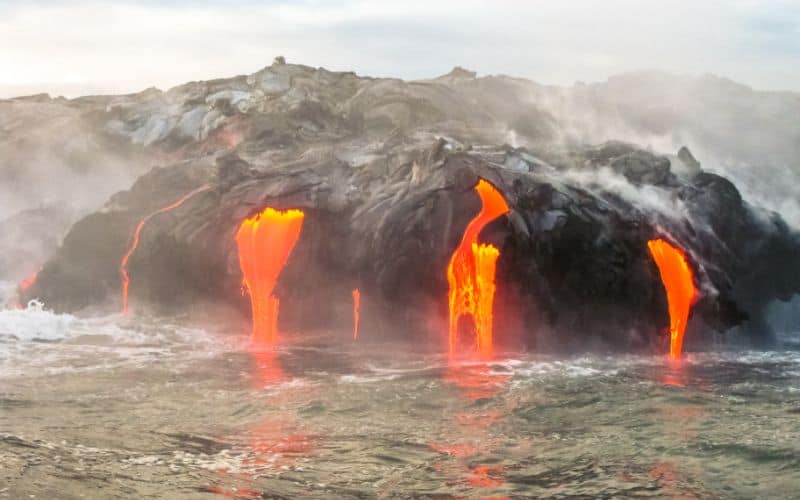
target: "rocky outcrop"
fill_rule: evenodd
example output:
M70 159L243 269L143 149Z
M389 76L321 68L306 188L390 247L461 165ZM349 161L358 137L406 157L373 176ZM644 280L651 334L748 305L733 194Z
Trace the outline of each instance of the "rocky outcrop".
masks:
M647 239L663 237L687 250L701 294L686 342L699 342L738 324L759 343L771 341L762 316L771 301L788 299L800 291L800 241L778 215L750 205L730 180L705 170L686 147L671 156L619 141L588 145L565 137L558 118L535 103L532 83L507 77L480 77L460 68L435 80L411 82L365 78L279 62L256 73L224 80L191 83L165 92L150 90L131 96L85 98L82 105L93 107L107 134L156 154L167 166L153 169L127 190L114 195L103 208L76 223L26 296L39 298L58 310L120 306L120 261L139 221L201 185L211 185L177 208L149 219L128 265L134 308L173 313L209 299L247 312L233 235L242 220L266 207L304 209L306 216L300 239L278 283L282 320L288 328L349 327L351 289L361 289L364 327L376 335L432 336L446 330L446 265L466 225L480 207L472 186L482 177L502 191L512 211L488 226L480 237L502 250L498 265L497 330L500 341L534 343L541 349L585 349L595 345L644 350L660 342L668 322L666 301L657 270L647 251Z
M646 249L649 238L666 237L688 251L702 296L696 306L695 341L711 330L725 330L744 321L759 321L764 308L772 298L784 299L800 291L800 241L775 214L764 213L746 204L730 181L706 172L685 180L671 173L666 158L625 144L611 144L552 157L575 163L553 165L529 151L507 147L466 150L444 140L407 154L415 159L387 168L382 162L358 166L333 158L313 158L260 169L233 154L219 156L214 163L189 163L152 171L127 192L114 196L107 209L76 224L56 258L46 265L32 293L56 308L69 309L118 300L120 259L137 219L206 182L215 187L192 198L178 209L151 220L130 263L132 301L159 311L177 311L200 299L225 302L246 311L233 235L242 220L265 207L304 209L307 218L299 241L279 282L283 322L298 329L347 325L350 290L359 288L368 301L363 314L371 330L400 335L433 335L445 317L446 264L466 225L480 207L472 188L480 177L496 186L507 200L512 212L489 226L481 236L501 249L498 273L497 318L500 340L535 343L541 349L584 349L599 346L644 350L658 343L667 321L666 301L658 273ZM766 342L768 331L754 329L751 334Z

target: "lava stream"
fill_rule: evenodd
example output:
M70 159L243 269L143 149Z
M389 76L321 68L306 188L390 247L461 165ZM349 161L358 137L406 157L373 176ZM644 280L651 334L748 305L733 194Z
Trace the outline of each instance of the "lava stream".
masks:
M210 186L205 185L188 193L173 203L159 209L140 220L136 227L133 235L131 244L121 261L120 269L122 281L123 315L127 316L128 312L128 296L130 281L130 277L127 270L128 262L138 246L142 230L148 221L155 216L172 210L179 207L196 194L210 189Z
M22 281L19 286L22 291L26 290L35 284L38 278L38 271L33 273Z
M659 270L667 295L670 320L670 359L677 359L681 358L682 344L691 307L697 295L692 271L682 250L661 239L656 239L648 241L648 248Z
M353 303L353 316L354 322L353 339L357 340L358 336L359 320L360 296L360 292L358 288L357 288L352 291Z
M300 210L279 211L267 207L264 211L242 222L236 235L240 266L243 277L243 284L250 296L253 322L252 337L256 343L274 343L277 338L277 324L279 308L279 300L273 294L278 277L295 245L299 237L305 214Z
M38 276L39 271L33 273L20 282L19 287L18 296L17 309L23 309L24 305L20 302L25 292L37 282Z
M477 240L482 229L493 220L509 212L509 208L501 193L487 181L480 179L475 188L482 202L482 208L476 217L472 219L465 230L461 243L452 255L447 270L447 275L449 286L449 347L451 356L455 353L458 337L458 320L465 315L471 316L474 324L477 349L480 355L485 358L491 357L493 347L492 344L493 304L495 289L495 277L496 263L501 251L491 244L479 244Z

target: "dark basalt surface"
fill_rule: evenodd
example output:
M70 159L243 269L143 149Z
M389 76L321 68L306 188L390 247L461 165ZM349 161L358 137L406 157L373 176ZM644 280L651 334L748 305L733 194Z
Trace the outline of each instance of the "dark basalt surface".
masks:
M538 350L583 350L598 347L663 350L668 317L664 290L645 243L660 236L685 249L694 268L700 293L687 334L688 346L712 341L733 327L756 343L769 344L773 339L763 313L776 300L789 300L800 291L800 240L778 215L749 204L731 181L705 170L687 147L667 156L619 140L587 146L592 134L569 134L581 114L555 113L550 89L506 76L480 77L461 68L433 80L373 79L278 61L251 75L182 85L164 92L153 89L126 96L95 96L66 101L4 103L9 112L40 117L43 105L53 116L70 116L110 151L124 151L123 142L141 153L142 162L158 161L168 166L155 168L74 225L23 299L39 298L56 311L119 310L121 294L120 262L139 220L202 185L212 186L174 210L151 218L129 263L132 309L164 315L196 311L209 303L233 306L245 318L248 314L233 236L241 220L267 207L305 209L306 217L301 237L280 279L281 324L284 329L351 328L351 289L362 291L362 330L370 335L441 339L446 320L446 265L466 225L480 208L473 187L480 176L503 192L512 211L487 227L480 238L502 249L497 271L496 328L499 343L535 345Z
M281 323L287 329L350 328L350 290L361 289L363 330L377 336L434 337L444 330L446 318L446 265L467 223L479 211L479 200L472 189L480 176L495 185L507 199L511 212L488 226L480 237L502 249L497 272L496 329L500 345L534 345L540 350L629 349L661 349L668 318L664 289L646 246L648 239L661 236L687 250L701 296L695 307L687 341L698 345L713 338L712 333L743 324L754 341L767 344L772 340L761 315L773 299L787 300L800 291L800 239L775 215L748 205L730 181L702 170L687 149L672 159L622 143L537 153L507 146L474 148L443 139L406 153L407 161L353 165L336 158L304 158L265 168L246 161L232 153L152 170L127 191L114 196L105 209L77 222L28 294L59 310L75 310L89 306L118 307L120 283L119 263L138 219L207 182L212 186L173 211L153 218L144 229L139 247L130 262L131 300L136 309L172 314L209 300L232 305L246 315L249 305L242 295L234 235L240 221L266 207L303 209L307 215L300 239L280 279ZM670 166L683 161L678 176Z

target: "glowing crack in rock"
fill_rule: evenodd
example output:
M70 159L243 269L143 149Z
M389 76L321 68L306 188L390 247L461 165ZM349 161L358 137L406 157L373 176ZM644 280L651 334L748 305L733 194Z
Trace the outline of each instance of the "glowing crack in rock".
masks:
M278 278L299 237L305 214L300 210L279 211L272 208L266 208L260 213L242 222L235 237L238 248L240 268L243 276L243 285L250 297L252 313L252 339L258 343L274 343L277 339L277 325L279 309L279 300L273 294Z
M481 357L491 357L493 348L493 305L495 290L495 278L496 262L500 255L499 249L489 244L480 244L477 240L481 231L488 223L509 212L509 208L501 193L487 181L480 179L475 189L481 199L482 207L477 216L467 225L460 244L451 257L447 270L449 289L449 344L450 354L454 355L458 341L458 323L461 316L469 316L473 320L477 350Z
M128 315L130 276L127 268L130 259L137 249L143 229L149 220L158 215L178 208L195 195L201 192L209 190L211 186L205 185L190 192L174 202L151 213L139 221L134 231L131 244L121 260L120 271L122 279L122 290L123 312L124 317Z
M670 318L670 359L677 359L681 357L683 340L691 307L696 297L697 293L694 283L693 274L685 255L683 251L662 239L656 239L648 241L648 248L659 270L662 281L666 291Z
M359 322L360 296L360 292L357 288L352 291L353 303L353 318L354 324L353 335L353 339L357 340L358 336Z

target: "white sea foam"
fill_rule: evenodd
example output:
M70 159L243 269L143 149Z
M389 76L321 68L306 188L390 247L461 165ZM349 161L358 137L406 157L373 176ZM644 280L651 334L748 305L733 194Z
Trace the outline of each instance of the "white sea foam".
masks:
M361 384L383 382L393 380L399 378L401 374L391 374L375 375L371 376L365 375L348 374L340 376L339 382L345 384Z
M25 309L14 309L0 310L0 339L7 340L32 341L40 340L49 341L62 340L71 336L78 321L76 317L66 314L56 314L46 310L41 302L31 301Z
M663 355L620 354L606 355L597 354L569 357L517 353L489 362L461 362L451 366L445 357L413 362L404 365L387 367L383 366L366 365L370 372L377 375L393 374L405 376L438 370L451 369L466 370L483 369L484 375L511 376L516 380L533 379L568 378L575 379L585 378L614 377L626 371L636 372L642 369L677 369L681 366L690 367L707 367L722 364L741 365L757 373L761 364L772 366L782 365L781 370L786 376L797 376L800 372L800 351L721 351L710 352L686 353L681 361L676 364Z
M143 364L168 357L188 359L198 355L205 355L226 345L202 330L172 325L162 321L157 322L140 319L129 321L116 314L89 318L81 318L68 314L58 314L48 310L39 302L31 301L25 309L0 309L0 377L5 377L35 374L50 374L108 368L130 363Z

